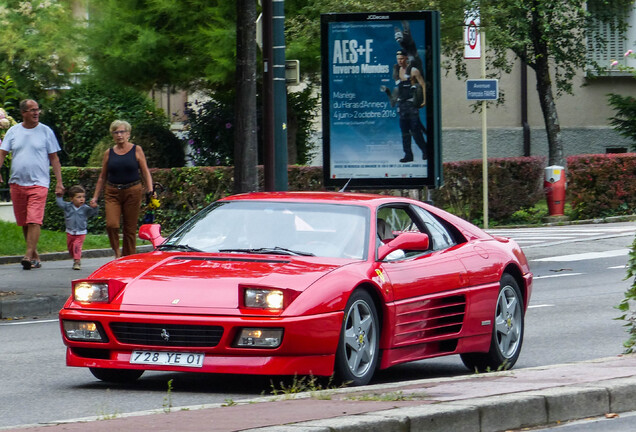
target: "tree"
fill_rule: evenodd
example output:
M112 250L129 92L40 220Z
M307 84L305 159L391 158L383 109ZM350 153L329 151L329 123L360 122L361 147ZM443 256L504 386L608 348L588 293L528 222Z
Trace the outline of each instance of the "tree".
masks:
M104 82L113 82L146 90L168 86L186 89L190 88L225 89L233 87L235 68L235 38L236 8L234 0L180 0L103 0L91 3L91 24L88 30L88 53L92 73Z
M235 162L234 169L235 183L234 192L238 193L254 191L258 190L257 157L257 129L256 106L255 107L257 89L256 44L256 5L253 0L237 0L236 4L237 10L237 28L236 49L237 53L236 76L235 119L235 131L234 140Z
M204 88L211 93L212 98L225 99L221 93L236 95L234 121L228 122L234 130L235 193L255 190L258 186L257 169L256 78L256 0L220 0L216 1L188 0L176 2L172 0L105 0L97 9L99 18L90 33L91 39L90 58L96 74L104 79L144 89L167 86L188 89Z
M34 0L30 1L14 0L5 0L0 7L0 69L4 75L11 76L20 92L20 97L43 99L46 89L58 87L67 84L71 73L82 71L80 46L79 41L82 34L82 21L72 16L71 0Z
M535 71L540 106L542 111L549 147L549 164L565 166L563 143L555 98L565 93L573 94L573 78L590 66L600 69L598 65L592 64L587 55L584 41L591 36L598 48L607 42L594 32L594 24L598 21L609 23L612 28L626 29L626 24L621 17L633 0L534 0L530 1L508 0L485 0L469 3L468 10L479 9L481 24L486 33L489 52L488 60L491 68L495 69L494 75L510 71L514 62L518 59ZM461 55L457 50L454 57L456 65Z

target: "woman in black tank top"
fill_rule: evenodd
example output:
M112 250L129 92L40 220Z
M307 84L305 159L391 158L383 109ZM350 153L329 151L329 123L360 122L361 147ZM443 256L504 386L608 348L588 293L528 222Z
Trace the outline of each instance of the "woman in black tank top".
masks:
M136 239L138 220L144 189L142 185L142 179L147 193L154 195L152 178L142 148L129 142L131 127L127 121L117 120L111 124L110 131L116 144L104 153L101 170L91 202L97 203L101 190L105 186L104 200L105 202L106 228L111 246L115 253L116 258L136 253ZM120 219L123 226L123 245L121 253L119 241Z

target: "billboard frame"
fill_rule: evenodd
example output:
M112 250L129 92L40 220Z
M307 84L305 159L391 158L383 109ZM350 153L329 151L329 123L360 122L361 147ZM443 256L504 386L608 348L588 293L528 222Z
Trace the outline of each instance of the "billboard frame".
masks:
M441 186L443 182L441 140L441 109L440 16L439 11L415 11L411 12L355 13L330 13L321 15L322 97L323 166L325 187L341 188L348 184L347 188L372 189L393 189L397 188L412 189L427 187L434 188ZM333 107L338 105L338 101L333 100L335 85L332 86L332 73L335 69L333 60L336 56L330 54L340 42L330 37L331 31L337 27L355 26L372 35L378 23L397 22L403 23L407 21L410 25L422 23L424 38L417 42L422 45L425 55L422 68L426 84L425 95L426 111L423 115L427 154L426 166L421 172L399 173L406 164L395 163L383 165L395 168L387 168L385 175L378 175L378 170L373 174L363 173L364 168L358 168L358 172L349 176L335 172L334 153L347 141L334 133L334 114L339 115ZM389 56L394 64L396 48L389 53L383 51L384 60L388 61ZM394 134L399 135L398 118L391 123ZM361 124L348 128L348 132L359 128L361 133L366 133L362 129L367 127ZM402 147L401 138L392 138L394 148L397 141ZM390 72L384 75L384 81L389 81ZM411 144L417 153L418 146ZM354 167L364 167L364 165L350 165ZM394 42L395 48L400 47ZM358 45L359 50L365 51Z

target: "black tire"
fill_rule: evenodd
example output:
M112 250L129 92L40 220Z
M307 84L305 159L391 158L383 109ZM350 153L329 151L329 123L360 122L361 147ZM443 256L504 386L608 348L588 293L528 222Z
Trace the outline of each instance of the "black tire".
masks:
M505 370L513 367L519 357L522 345L524 332L524 309L523 298L517 282L510 274L504 274L501 279L497 302L495 308L493 328L490 348L487 353L473 353L461 354L461 358L465 366L471 370L480 372L489 371Z
M371 296L365 291L360 289L353 292L347 303L335 360L335 373L339 381L355 386L365 385L369 383L376 370L380 353L379 352L380 329L377 311Z
M122 369L96 368L89 368L91 373L98 379L106 382L119 383L130 383L136 381L144 372L144 370Z

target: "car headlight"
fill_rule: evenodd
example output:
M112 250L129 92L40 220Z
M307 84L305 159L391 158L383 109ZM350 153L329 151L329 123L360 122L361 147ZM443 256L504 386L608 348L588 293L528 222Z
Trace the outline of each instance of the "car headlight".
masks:
M98 302L107 303L109 299L108 290L108 283L103 283L81 282L74 286L73 292L74 294L74 300L80 302Z
M99 323L86 321L74 321L64 320L62 324L66 337L71 340L78 341L85 341L108 342L108 338L100 330L101 327Z
M74 301L84 303L109 303L115 296L125 285L125 284L117 280L77 280L72 283Z
M282 290L276 289L246 288L244 291L244 303L245 307L268 309L283 309L284 305L284 294Z
M251 348L276 348L282 343L283 329L261 328L242 328L238 334L234 344L236 347Z

